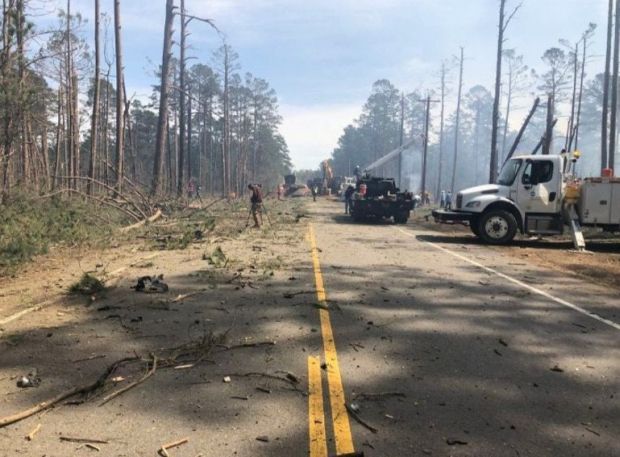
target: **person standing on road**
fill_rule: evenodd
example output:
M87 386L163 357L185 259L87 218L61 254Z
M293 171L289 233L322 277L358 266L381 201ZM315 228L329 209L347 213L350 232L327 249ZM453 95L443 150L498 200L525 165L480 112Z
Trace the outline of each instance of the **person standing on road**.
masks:
M188 181L187 186L187 192L188 200L191 200L194 195L195 191L195 182L193 178L192 178Z
M318 193L318 189L316 185L313 185L311 188L311 192L313 199L314 202L316 202L316 198Z
M259 184L251 184L247 186L251 192L251 196L250 200L251 206L251 213L255 224L253 228L260 228L262 224L262 207L263 201L262 190L262 186Z
M345 205L345 214L350 214L352 206L353 195L355 191L355 188L351 185L349 185L346 190L344 195Z

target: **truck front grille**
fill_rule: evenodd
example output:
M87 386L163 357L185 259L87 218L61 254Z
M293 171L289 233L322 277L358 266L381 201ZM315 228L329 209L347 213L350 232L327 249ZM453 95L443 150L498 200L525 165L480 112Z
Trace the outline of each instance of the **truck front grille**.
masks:
M461 193L457 194L456 203L456 209L460 209L462 208L463 196L464 195L460 194Z

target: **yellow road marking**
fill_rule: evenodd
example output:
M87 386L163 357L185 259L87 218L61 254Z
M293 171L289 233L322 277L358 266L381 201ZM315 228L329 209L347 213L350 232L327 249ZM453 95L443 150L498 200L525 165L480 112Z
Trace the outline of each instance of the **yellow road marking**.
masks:
M319 357L308 357L308 373L309 395L308 399L309 411L309 439L310 457L327 457L327 449L325 425L325 420L321 374L320 361Z
M321 326L327 372L328 384L336 450L336 454L346 454L353 453L354 449L346 403L331 323L329 313L326 309L319 309ZM321 271L317 245L313 227L311 224L309 230L309 238L311 246L317 297L320 305L326 305L326 294Z

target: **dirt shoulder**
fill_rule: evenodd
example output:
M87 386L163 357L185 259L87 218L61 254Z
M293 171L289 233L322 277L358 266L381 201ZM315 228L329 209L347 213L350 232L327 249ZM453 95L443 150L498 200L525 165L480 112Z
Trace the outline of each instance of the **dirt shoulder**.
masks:
M247 205L223 202L205 211L193 209L131 234L118 245L101 252L81 252L79 257L49 256L13 277L14 298L31 283L30 296L39 296L46 287L60 291L51 304L4 325L0 335L0 409L4 418L83 385L89 394L70 397L53 409L0 429L0 455L76 455L90 452L83 443L64 439L77 438L93 443L105 456L153 456L163 443L189 438L174 455L292 455L305 446L307 425L305 388L306 351L319 352L320 344L309 253L305 239L307 227L302 204L297 201L268 201L263 230L246 229ZM106 291L87 296L66 296L67 283L88 271L98 274L103 263L109 276ZM140 276L162 274L169 290L164 293L138 293L131 288ZM42 380L38 388L20 389L15 383L30 373ZM106 396L127 388L131 390L105 403ZM41 425L33 441L23 438ZM16 308L2 307L2 318ZM153 375L131 389L150 371ZM106 382L93 385L100 378Z
M597 283L620 289L620 237L613 237L591 231L586 233L587 252L581 253L575 252L569 235L539 239L520 237L510 246L492 248L527 262L577 277L591 280ZM410 222L426 229L441 233L447 237L461 240L463 244L478 243L467 226L436 224L430 215L430 210L422 209L417 212Z

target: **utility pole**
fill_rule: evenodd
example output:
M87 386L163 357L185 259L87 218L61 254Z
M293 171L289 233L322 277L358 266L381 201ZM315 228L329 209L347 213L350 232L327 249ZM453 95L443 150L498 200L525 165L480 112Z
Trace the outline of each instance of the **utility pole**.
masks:
M618 98L619 63L620 53L620 1L616 1L615 12L614 35L613 67L612 84L610 123L608 162L607 167L614 169L615 161L616 142L617 120Z
M608 161L608 136L609 106L609 91L610 73L612 46L613 9L614 0L609 0L608 11L607 37L606 46L605 66L603 88L602 114L601 125L601 170L607 167Z
M460 59L459 82L456 113L455 130L454 155L453 156L453 170L451 184L451 193L454 194L455 190L457 163L458 154L459 134L460 123L461 105L462 98L463 78L464 54L464 49L465 48L461 47Z
M441 69L441 101L440 124L439 151L438 177L437 184L436 198L439 196L442 190L443 161L444 138L445 116L445 107L446 85L446 65L444 60Z
M431 102L436 103L440 100L431 100L430 93L425 100L420 100L426 104L425 123L424 143L423 156L422 167L421 190L421 194L424 202L424 196L426 192L427 171L428 155L429 131L430 125L430 106Z
M404 140L404 133L405 111L405 96L403 92L401 95L401 108L400 131L399 148L398 175L398 185L400 189L402 180L402 159Z
M426 103L425 129L424 140L423 160L422 169L421 193L423 202L425 201L426 185L427 158L428 152L428 139L430 119L430 96L427 96Z

